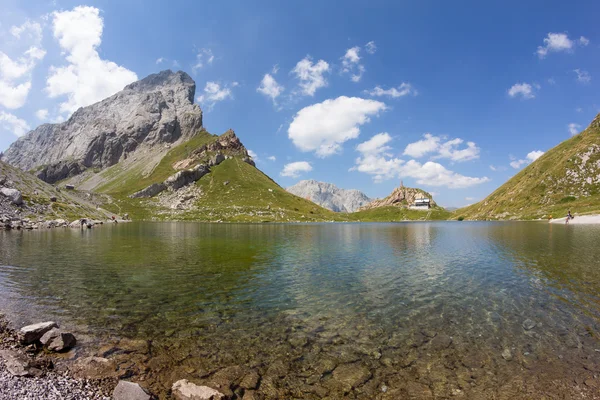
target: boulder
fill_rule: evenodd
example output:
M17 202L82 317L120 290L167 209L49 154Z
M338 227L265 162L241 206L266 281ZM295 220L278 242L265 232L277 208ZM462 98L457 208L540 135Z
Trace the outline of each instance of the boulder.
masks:
M73 334L68 332L64 332L58 329L54 328L44 334L40 339L40 343L46 348L51 351L58 352L64 351L69 349L75 346L76 342L76 338Z
M117 366L114 361L100 357L91 356L79 359L75 363L71 369L75 378L84 379L93 379L116 378L118 375Z
M40 376L44 373L42 370L33 366L30 359L24 354L13 350L0 350L0 358L5 360L5 365L10 374L14 376L20 376L24 377L33 376Z
M223 154L219 153L210 158L209 162L209 166L214 166L218 165L225 160L225 156Z
M150 400L151 397L139 384L131 382L125 381L119 381L113 392L112 399L115 400Z
M167 188L165 184L161 182L162 183L156 183L149 186L129 196L129 197L134 198L143 198L152 197L158 194L163 191Z
M190 382L185 379L177 381L173 384L172 389L173 396L178 400L215 400L224 399L225 395L216 390L206 386L199 386Z
M54 321L49 321L36 324L26 326L20 329L19 334L20 339L21 343L27 345L32 344L36 342L41 339L44 334L54 328L58 328L58 325Z
M0 194L1 194L9 199L13 204L18 205L22 205L23 201L21 192L16 189L8 188L1 188L0 190Z

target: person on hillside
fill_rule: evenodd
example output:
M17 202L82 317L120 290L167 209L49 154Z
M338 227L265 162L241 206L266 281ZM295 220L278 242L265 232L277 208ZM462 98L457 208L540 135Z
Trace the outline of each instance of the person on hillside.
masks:
M570 210L568 210L566 221L566 224L568 224L570 220L574 218L572 215Z

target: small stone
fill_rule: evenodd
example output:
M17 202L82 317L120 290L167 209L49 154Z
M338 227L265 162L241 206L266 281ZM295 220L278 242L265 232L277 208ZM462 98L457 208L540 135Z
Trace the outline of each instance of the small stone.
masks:
M139 384L131 382L125 381L119 381L113 392L112 399L115 400L150 400L151 397Z
M34 343L40 339L47 332L54 328L58 328L58 326L55 322L49 321L36 324L26 326L20 329L19 334L21 343L26 345Z
M372 377L372 373L364 366L359 363L355 363L351 364L344 364L337 367L333 372L333 376L335 380L341 383L344 389L348 391L361 385Z
M529 330L533 329L536 325L536 323L530 319L526 319L522 324L522 325L525 330Z
M251 372L245 375L240 383L240 387L244 388L245 389L257 389L260 378L259 374L255 371L251 371Z
M586 386L593 388L600 388L600 380L598 379L586 379L584 382Z
M507 348L506 350L505 348L501 355L506 361L511 361L513 358L511 351Z
M432 350L437 351L443 350L448 348L452 344L453 340L450 336L443 334L439 334L433 338L431 342L431 346Z

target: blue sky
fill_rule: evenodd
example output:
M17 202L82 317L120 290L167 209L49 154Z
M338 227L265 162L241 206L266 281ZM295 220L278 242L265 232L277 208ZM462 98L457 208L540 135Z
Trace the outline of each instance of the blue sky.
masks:
M41 123L64 120L76 107L89 104L115 92L130 81L164 69L185 70L197 83L197 100L205 112L205 127L214 134L232 128L257 157L257 166L286 188L301 179L315 179L362 190L371 197L384 197L403 180L406 186L417 186L432 192L439 204L459 207L480 200L542 153L584 128L600 110L598 69L600 58L599 2L530 1L464 2L348 1L343 3L330 1L196 2L121 1L31 1L3 0L0 18L0 151L22 134Z

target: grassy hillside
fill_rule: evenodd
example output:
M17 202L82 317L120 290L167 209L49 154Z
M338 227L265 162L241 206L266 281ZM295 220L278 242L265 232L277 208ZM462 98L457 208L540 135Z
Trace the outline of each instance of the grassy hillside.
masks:
M461 216L467 219L531 219L564 216L569 209L578 214L600 213L600 114L586 130L556 146L517 174L485 199L478 203L455 211L455 219Z
M205 161L198 158L198 149L224 138L202 131L190 139L166 151L141 156L136 160L128 160L83 178L77 185L88 186L98 192L109 195L114 201L104 206L117 214L127 213L133 218L139 220L180 220L242 222L279 222L356 221L390 221L447 219L451 214L439 208L432 209L432 213L410 210L400 207L382 207L350 214L333 212L288 192L255 167L245 162L239 150L228 153L227 149L219 151L232 157L211 168L211 172L197 182L174 193L166 191L152 198L132 199L130 195L154 183L159 183L178 171L177 164L186 160L194 160L190 165ZM204 152L203 158L213 154Z
M134 219L183 220L245 222L278 221L324 221L338 219L336 214L311 202L288 193L258 169L243 161L241 156L235 156L212 168L210 173L196 183L193 193L193 206L182 209L175 209L165 206L165 202L159 198L141 199L130 199L129 195L154 183L161 182L178 171L173 166L178 162L193 157L195 150L218 140L219 136L202 131L189 140L169 150L151 171L147 172L143 161L129 164L118 164L100 173L104 182L96 190L111 196L114 200L113 205L108 205L114 212L129 213Z
M99 219L104 219L109 215L102 210L96 208L96 204L102 203L106 199L98 199L86 194L73 191L59 190L55 187L44 182L33 175L11 166L3 162L0 162L0 178L5 178L12 183L6 185L21 191L26 206L19 209L21 217L33 219L42 218L46 220L61 218L70 221L84 217ZM53 202L50 199L55 196L57 201Z

